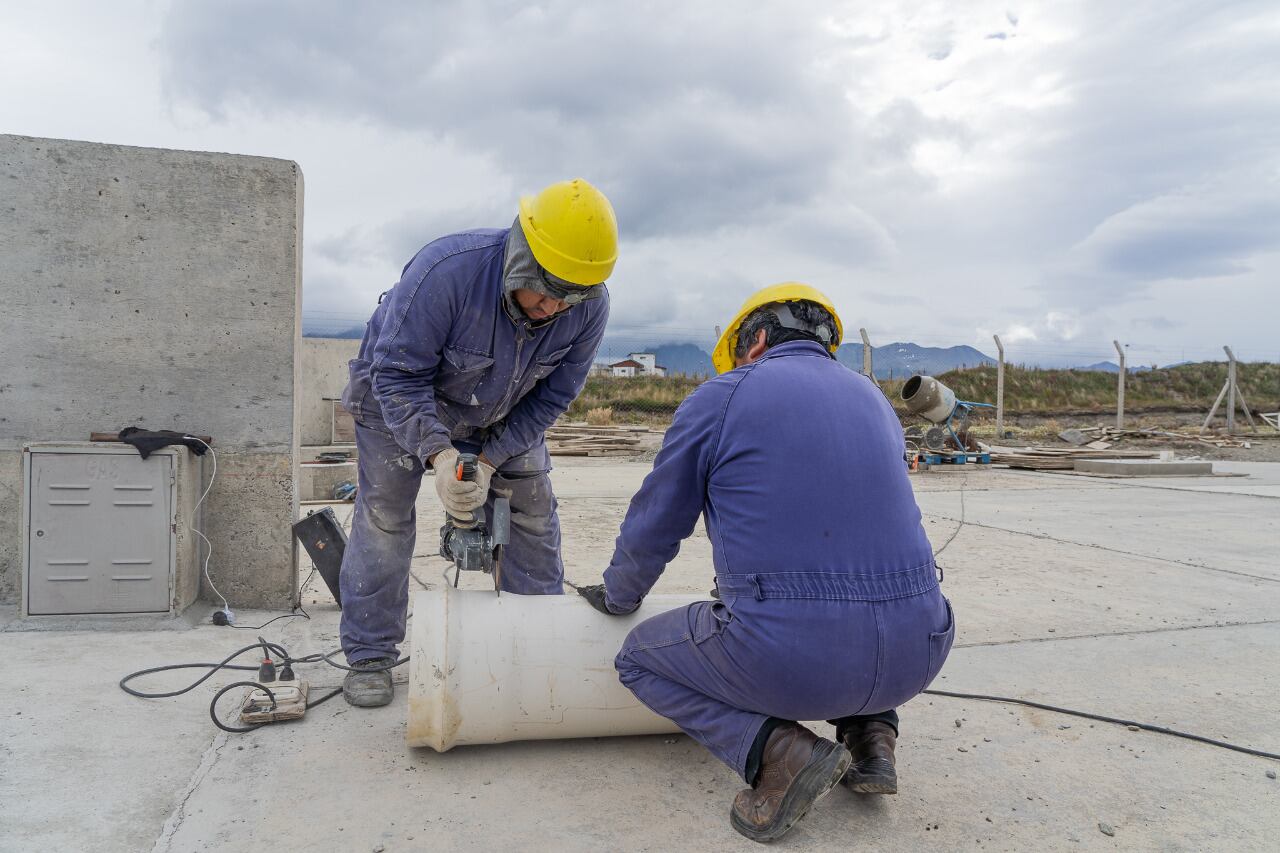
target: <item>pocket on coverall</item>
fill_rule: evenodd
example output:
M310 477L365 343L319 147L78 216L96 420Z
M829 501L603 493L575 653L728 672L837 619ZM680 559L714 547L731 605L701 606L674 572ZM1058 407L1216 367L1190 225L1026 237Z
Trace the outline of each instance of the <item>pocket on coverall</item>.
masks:
M566 347L537 358L533 361L523 381L516 399L520 399L532 390L538 382L547 377L559 367L564 357L569 351L570 347Z
M946 626L942 631L929 633L929 660L925 679L921 691L927 689L938 674L943 666L954 642L955 632L955 623L951 604L944 595L943 600L946 610Z
M493 365L494 359L490 356L456 347L446 346L443 351L444 361L436 383L437 391L450 400L465 405L471 405L475 389L487 370Z

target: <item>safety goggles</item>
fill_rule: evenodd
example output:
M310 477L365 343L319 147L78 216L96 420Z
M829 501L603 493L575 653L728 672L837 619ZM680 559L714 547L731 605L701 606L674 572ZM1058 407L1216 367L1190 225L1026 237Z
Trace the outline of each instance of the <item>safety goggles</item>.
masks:
M571 306L586 301L598 298L602 295L603 289L601 285L578 285L553 276L539 264L538 268L542 286L546 294Z

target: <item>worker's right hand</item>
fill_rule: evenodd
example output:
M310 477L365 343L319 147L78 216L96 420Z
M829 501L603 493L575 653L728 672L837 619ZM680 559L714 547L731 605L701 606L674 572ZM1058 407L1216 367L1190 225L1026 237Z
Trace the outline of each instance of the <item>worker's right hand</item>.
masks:
M474 520L474 512L484 506L487 497L489 477L480 477L472 481L461 481L457 479L456 472L459 454L455 448L448 448L437 453L430 462L435 472L435 485L437 493L447 513L456 519L466 522Z

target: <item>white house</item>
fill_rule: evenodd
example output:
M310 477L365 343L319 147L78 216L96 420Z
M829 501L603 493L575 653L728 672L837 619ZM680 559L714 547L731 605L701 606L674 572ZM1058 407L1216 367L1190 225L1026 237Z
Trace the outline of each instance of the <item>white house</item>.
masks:
M639 364L640 368L635 375L652 376L666 376L666 368L662 366L656 365L656 355L652 353L633 352L628 354L628 359Z
M617 377L634 377L642 374L643 368L643 364L631 359L628 359L610 364L611 375Z

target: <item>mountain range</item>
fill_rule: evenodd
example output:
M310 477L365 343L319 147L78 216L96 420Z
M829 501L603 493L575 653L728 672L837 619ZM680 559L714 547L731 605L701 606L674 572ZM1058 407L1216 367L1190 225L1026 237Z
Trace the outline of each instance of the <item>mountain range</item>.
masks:
M993 358L970 346L926 347L909 342L896 342L872 348L873 373L877 379L904 378L917 373L935 375L956 369L996 364ZM708 376L714 373L710 353L696 344L671 342L655 343L640 351L655 353L657 364L667 368L669 374L699 375ZM365 331L363 326L345 328L304 324L304 336L347 339L360 339ZM842 344L837 353L837 360L856 371L862 371L862 343ZM607 335L596 360L610 362L624 359L634 346L628 347L613 343ZM1118 365L1105 361L1072 369L1087 371L1119 372ZM1131 372L1149 368L1130 367ZM634 338L629 335L628 342L633 344Z

